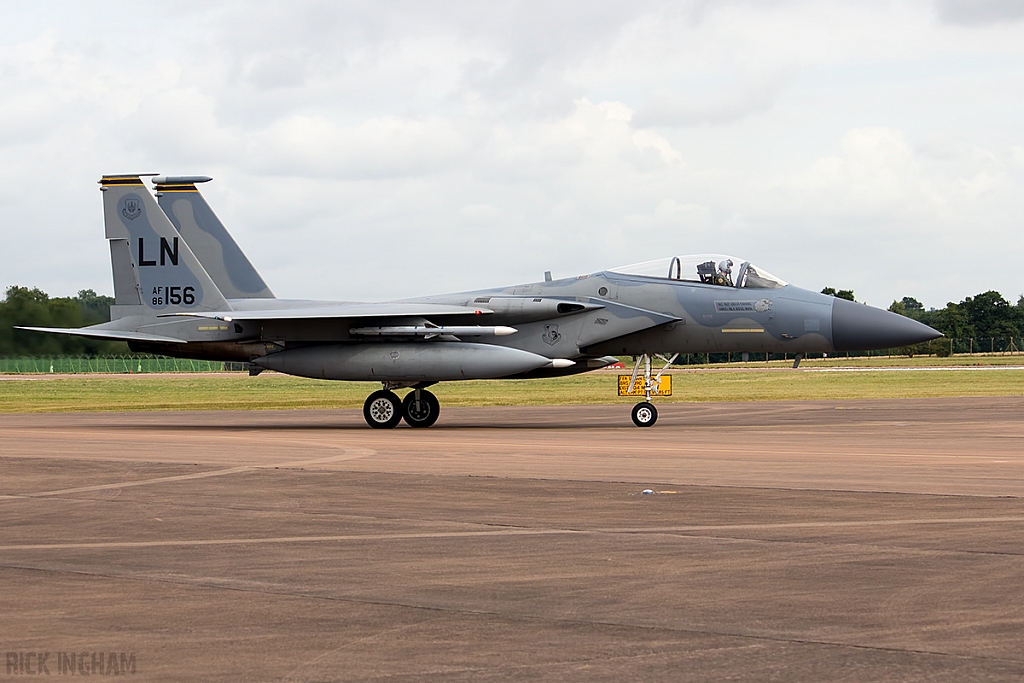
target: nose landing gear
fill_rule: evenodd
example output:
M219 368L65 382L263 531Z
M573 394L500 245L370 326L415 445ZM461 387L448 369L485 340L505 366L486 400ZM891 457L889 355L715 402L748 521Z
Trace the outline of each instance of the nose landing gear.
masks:
M632 410L631 416L635 425L639 427L646 427L653 426L657 420L658 414L654 404L647 402L643 402L635 405Z
M378 429L390 429L395 427L404 419L411 428L427 428L434 424L438 418L440 406L436 397L426 389L416 388L401 400L391 389L402 387L385 384L385 388L371 394L366 400L363 407L364 418L370 427Z
M631 412L631 419L637 427L650 427L656 423L658 416L657 410L651 400L652 393L655 393L662 375L680 354L675 354L668 358L656 353L655 355L666 363L657 374L652 377L651 358L650 354L644 353L638 358L633 370L629 386L634 388L643 362L643 374L642 378L645 397L645 401L635 405Z

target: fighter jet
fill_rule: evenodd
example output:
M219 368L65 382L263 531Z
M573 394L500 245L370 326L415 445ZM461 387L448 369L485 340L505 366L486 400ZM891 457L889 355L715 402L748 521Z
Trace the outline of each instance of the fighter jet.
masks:
M377 382L382 386L367 397L362 413L370 428L395 428L403 419L410 427L427 428L437 421L441 405L428 388L443 381L556 377L602 369L626 355L635 358L633 371L619 387L644 398L632 409L632 421L641 428L655 425L658 413L651 399L659 395L665 371L681 354L736 352L807 354L907 346L942 336L935 330L902 315L795 287L744 259L720 254L678 255L566 278L467 292L374 303L277 299L197 190L196 184L210 180L205 176L153 177L157 196L146 189L142 174L102 176L105 235L110 249L115 297L110 322L83 328L19 328L126 342L133 351L187 358L249 363L254 375L265 369L309 378ZM665 362L656 374L652 368L654 357ZM395 391L411 389L402 399Z

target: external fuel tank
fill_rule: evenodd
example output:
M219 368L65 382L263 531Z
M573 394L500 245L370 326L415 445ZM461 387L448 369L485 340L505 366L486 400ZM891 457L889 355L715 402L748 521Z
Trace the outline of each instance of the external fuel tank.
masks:
M434 342L337 344L310 346L286 350L254 359L253 364L268 369L309 378L356 381L436 381L498 378L527 372L545 367L564 367L573 363L563 359L552 359L520 349L477 343L438 341Z

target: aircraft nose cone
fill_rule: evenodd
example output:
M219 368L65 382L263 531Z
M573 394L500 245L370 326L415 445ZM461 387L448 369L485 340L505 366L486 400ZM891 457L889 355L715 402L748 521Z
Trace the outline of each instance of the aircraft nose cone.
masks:
M832 312L832 335L834 351L859 351L907 346L931 340L943 336L940 332L910 318L887 311L838 298L834 300Z

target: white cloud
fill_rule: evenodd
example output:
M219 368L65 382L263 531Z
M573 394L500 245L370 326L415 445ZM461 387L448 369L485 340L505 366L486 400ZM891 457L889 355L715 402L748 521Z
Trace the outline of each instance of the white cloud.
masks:
M285 118L249 138L249 154L257 170L268 175L321 176L352 180L414 175L429 176L447 168L456 160L465 156L470 139L453 121L438 116L425 120L414 120L393 116L367 120L352 126L339 125L328 118L296 115Z
M280 295L377 299L504 284L539 278L545 269L564 276L679 252L723 252L746 256L796 285L851 287L874 304L910 294L933 306L995 287L1010 296L1024 287L1013 269L973 269L996 253L1007 263L1024 260L1024 121L1017 115L1024 92L1024 43L1017 3L748 1L603 3L469 3L226 2L137 7L131 13L102 13L80 3L8 4L0 31L0 272L5 284L39 285L56 294L110 287L95 179L108 172L206 173L216 178L203 192Z
M936 0L936 7L939 16L942 20L950 23L971 26L1018 20L1024 17L1024 3L1020 0Z
M825 208L834 215L870 216L900 214L908 210L929 211L941 205L943 198L922 176L922 171L909 145L900 131L879 127L851 129L841 140L839 154L822 158L791 180L790 193L803 196L808 204Z
M718 125L731 123L752 115L766 112L773 106L790 79L787 73L761 74L749 77L746 82L724 84L724 87L705 88L697 91L682 88L675 90L654 88L635 120L637 126L657 126Z

